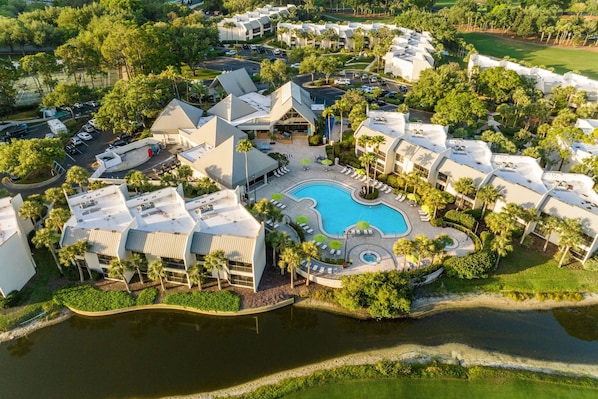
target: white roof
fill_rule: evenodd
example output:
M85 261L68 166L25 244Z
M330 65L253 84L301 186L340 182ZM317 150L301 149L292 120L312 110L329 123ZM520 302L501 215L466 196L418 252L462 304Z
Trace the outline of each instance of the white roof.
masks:
M0 198L0 246L14 234L16 234L19 227L18 224L17 217L19 217L14 208L12 204L12 198L8 197Z
M67 223L68 226L84 229L88 229L99 228L104 230L117 231L122 231L129 226L133 219L126 206L126 198L120 186L111 185L100 189L71 196L68 199L68 203L72 216Z

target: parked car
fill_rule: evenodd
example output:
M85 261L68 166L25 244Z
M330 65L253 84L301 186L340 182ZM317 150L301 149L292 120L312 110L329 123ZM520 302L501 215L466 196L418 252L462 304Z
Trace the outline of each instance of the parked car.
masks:
M347 78L337 78L339 79L335 79L334 82L335 85L349 85L351 84L351 80Z
M246 50L250 49L249 45L248 44L244 44L243 43L242 48Z
M89 133L91 133L95 131L95 128L88 123L88 124L83 125L82 129L86 132Z
M99 102L95 101L96 100L92 100L85 103L85 104L91 107L96 108L100 106Z
M81 140L88 141L93 139L93 137L91 134L82 131L82 132L77 133L77 137L81 139Z
M403 94L407 93L408 89L407 86L402 85L400 86L399 87L399 91Z
M96 122L95 119L91 119L86 123L89 125L93 127L93 128L97 128Z
M259 46L261 47L258 47L258 52L261 54L265 53L266 51L264 47L263 46Z
M354 72L354 78L360 78L360 76L361 76L359 72Z
M281 50L279 49L275 49L271 52L273 52L273 54L277 56L281 54Z
M75 136L69 139L70 144L75 145L73 146L77 146L81 144L82 144L82 141L79 137Z
M370 76L369 82L372 83L376 83L378 82L377 77L373 76L371 78Z
M229 50L225 52L225 55L230 56L235 56L237 54L236 50Z
M47 133L46 135L45 133L45 138L56 138L57 136L53 133Z
M251 51L255 51L259 49L258 48L255 44L252 44L249 46Z
M64 146L64 148L65 152L70 155L74 155L78 153L79 153L75 146L68 144Z
M120 140L128 142L131 141L132 137L130 134L124 133L117 137L117 140Z
M283 51L280 51L280 55L283 57L286 57L287 56L287 52L285 50L281 50Z
M120 147L124 146L128 144L125 140L118 140L111 144L115 147Z
M12 126L5 129L4 132L5 137L12 138L10 139L19 138L25 136L29 134L29 128L27 124L20 124L18 125Z
M300 68L300 63L294 63L290 65L291 68L298 69Z

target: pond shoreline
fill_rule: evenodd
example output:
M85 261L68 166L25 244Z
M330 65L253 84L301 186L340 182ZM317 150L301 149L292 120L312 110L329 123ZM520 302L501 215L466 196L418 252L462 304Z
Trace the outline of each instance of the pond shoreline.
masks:
M408 344L386 349L360 352L315 363L273 374L235 386L209 392L175 396L166 396L165 399L211 399L217 397L236 396L249 393L261 387L278 383L287 378L307 376L318 371L329 370L344 366L368 364L374 364L383 360L399 361L407 363L428 363L435 361L446 364L457 364L464 367L483 366L517 370L524 370L539 373L552 374L573 377L585 376L598 379L598 365L573 364L561 362L553 362L515 356L481 350L461 344L446 344L434 347Z
M559 301L549 300L541 301L534 299L523 301L515 301L502 295L482 293L484 294L453 294L436 297L426 297L414 299L410 313L407 318L417 319L443 312L463 309L482 308L511 311L530 310L546 310L564 307L573 307L594 306L598 305L598 293L585 294L582 301ZM56 317L49 319L36 319L24 325L0 334L0 343L23 337L36 330L59 323L68 319L76 313L65 307ZM332 303L316 300L312 298L296 298L294 306L329 312L363 320L372 319L367 311L351 311Z

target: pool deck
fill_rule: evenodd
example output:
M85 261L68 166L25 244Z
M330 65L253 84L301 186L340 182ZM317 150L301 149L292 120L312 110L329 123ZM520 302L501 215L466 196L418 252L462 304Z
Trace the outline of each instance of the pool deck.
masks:
M340 266L332 266L332 277L368 272L391 270L403 270L405 262L402 256L396 257L392 251L393 244L402 236L412 240L416 235L423 234L430 238L447 233L455 242L455 246L447 250L447 254L460 256L474 250L474 244L464 233L452 228L433 227L429 222L420 222L419 207L413 207L406 201L400 202L395 199L396 195L392 192L388 194L381 192L377 201L381 202L401 212L404 216L409 230L403 235L383 236L373 225L369 228L373 230L373 235L356 235L334 236L326 235L330 239L337 239L343 243L340 256L331 255L328 248L322 252L322 258L343 258L346 250L346 259L352 261L345 270ZM327 167L318 163L316 158L325 156L324 146L310 148L305 140L296 140L291 144L277 143L271 150L290 155L290 163L287 167L292 171L281 177L270 177L267 184L257 188L255 192L257 200L264 198L270 199L272 194L279 193L283 195L281 202L287 206L282 213L293 221L301 214L309 218L308 224L313 230L313 234L306 234L306 241L311 240L315 234L323 234L319 213L313 209L314 203L311 199L296 200L286 194L289 189L301 183L311 180L326 180L339 182L358 191L364 183L341 173L343 166L335 165ZM379 253L381 259L379 263L370 264L360 260L360 254L367 250ZM284 223L280 223L278 230L287 232L293 239L298 240L297 235L293 229ZM312 161L307 170L299 161L307 157ZM407 261L406 268L412 268L417 266ZM331 265L327 265L324 274L328 274Z

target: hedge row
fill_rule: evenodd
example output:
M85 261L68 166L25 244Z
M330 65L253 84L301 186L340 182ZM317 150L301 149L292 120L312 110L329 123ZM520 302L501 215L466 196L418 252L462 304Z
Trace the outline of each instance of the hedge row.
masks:
M475 218L471 215L458 211L454 210L450 210L445 213L444 218L445 220L453 223L458 224L470 230L474 229L476 222Z
M176 293L165 296L164 304L183 306L207 311L234 312L240 310L240 298L233 293L228 291L216 292L216 293L196 291L192 293Z
M482 251L467 254L466 256L458 257L457 256L448 258L444 261L444 265L446 273L449 277L456 277L462 279L470 279L487 278L490 271L494 269L496 262L496 253L486 250L480 250Z
M119 291L101 291L96 289L89 285L78 286L62 288L54 292L53 297L54 301L58 304L67 306L74 309L93 312L96 311L103 311L119 309L130 307L136 305L136 301L130 294Z
M156 288L150 287L145 289L140 292L135 303L139 306L149 305L154 304L156 299L158 295L158 292Z

